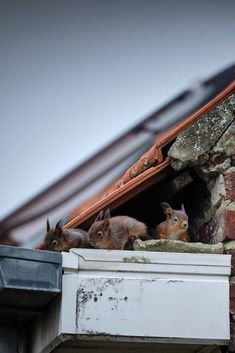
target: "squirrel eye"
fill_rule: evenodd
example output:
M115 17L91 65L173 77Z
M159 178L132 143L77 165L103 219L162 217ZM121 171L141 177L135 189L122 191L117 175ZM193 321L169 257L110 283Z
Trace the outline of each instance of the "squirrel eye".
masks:
M102 231L98 231L97 233L97 237L102 237L103 236L103 232Z
M179 220L177 219L179 218L175 217L172 219L176 222Z
M57 246L58 245L58 241L57 240L53 240L51 244L53 245L51 246Z

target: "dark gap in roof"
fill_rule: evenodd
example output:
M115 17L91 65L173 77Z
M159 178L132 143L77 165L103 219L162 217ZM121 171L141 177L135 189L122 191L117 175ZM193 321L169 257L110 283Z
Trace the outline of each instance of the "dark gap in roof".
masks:
M163 181L147 189L119 207L112 211L112 216L121 215L128 215L146 223L149 228L150 235L152 235L155 229L156 225L165 220L165 216L162 211L160 205L161 202L168 202L174 209L180 209L183 202L187 213L189 217L189 230L191 241L195 241L194 226L192 227L193 220L199 215L202 210L202 206L210 195L205 183L191 170L187 169L179 174L165 178Z
M176 139L175 139L171 141L165 145L161 148L162 154L164 159L168 156L168 152L171 146L172 146Z

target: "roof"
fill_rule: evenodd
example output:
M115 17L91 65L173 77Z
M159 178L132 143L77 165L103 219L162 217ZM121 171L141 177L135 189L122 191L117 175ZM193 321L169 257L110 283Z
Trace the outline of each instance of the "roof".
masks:
M65 226L65 228L73 228L79 226L86 226L90 224L99 211L107 207L108 207L112 210L130 199L153 184L157 184L167 176L174 172L172 168L170 159L167 153L170 147L175 140L179 133L185 130L201 117L203 116L217 106L233 93L235 92L235 81L230 85L226 89L205 105L194 113L186 118L183 122L179 123L156 138L153 146L136 161L121 177L108 187L101 193L90 199L77 209L71 214L71 219ZM43 248L43 243L40 243L37 248Z
M90 217L94 215L104 208L108 206L112 208L126 200L130 197L147 187L151 185L152 182L156 183L159 181L172 171L170 164L170 159L166 153L178 134L185 130L201 117L210 111L223 101L235 91L235 81L216 97L207 104L173 128L167 131L156 139L155 144L135 163L113 184L97 197L97 196L84 205L73 213L73 218L65 227L69 228L78 226ZM165 147L167 148L165 154L163 151Z
M156 112L155 112L97 153L92 157L4 219L0 224L0 231L2 235L17 234L17 239L21 244L29 240L37 231L36 242L42 237L42 229L45 229L45 218L50 217L54 223L60 218L69 220L65 227L75 227L91 219L101 209L108 206L114 208L148 186L161 180L172 171L167 153L168 149L178 134L189 126L200 117L212 109L235 91L235 81L231 82L235 77L235 65L210 79L185 91Z

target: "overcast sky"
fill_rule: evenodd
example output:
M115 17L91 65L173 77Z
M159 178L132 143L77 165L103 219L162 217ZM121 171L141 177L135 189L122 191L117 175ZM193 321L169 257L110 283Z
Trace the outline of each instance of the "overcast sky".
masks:
M235 1L199 0L195 1L185 0L160 1L156 0L86 0L22 1L0 0L0 88L1 92L0 107L1 129L0 152L0 219L55 181L148 114L198 80L206 78L231 64L235 61Z

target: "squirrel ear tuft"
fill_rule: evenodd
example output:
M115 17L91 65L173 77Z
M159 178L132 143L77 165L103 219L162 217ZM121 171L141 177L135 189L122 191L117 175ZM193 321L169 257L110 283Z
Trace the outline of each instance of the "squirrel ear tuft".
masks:
M163 211L167 216L171 217L173 214L173 210L171 206L166 202L162 202L160 205L163 210Z
M55 227L55 229L61 228L62 226L62 219L58 221Z
M96 219L95 220L95 221L99 221L103 220L104 216L104 212L105 211L101 210L98 215Z
M164 202L160 203L161 208L164 210L168 208L172 208L171 207L167 202Z
M110 211L108 207L106 211L105 210L104 220L106 218L110 219L111 215L110 217Z
M183 202L181 205L181 210L185 212L185 208Z
M50 230L50 226L49 219L47 219L47 224L46 222L47 226L47 232L51 231Z
M103 223L105 230L107 230L109 226L110 216L110 212L109 207L105 212L104 216Z
M60 236L62 236L63 232L62 224L62 220L59 220L56 225L55 228L55 233Z

